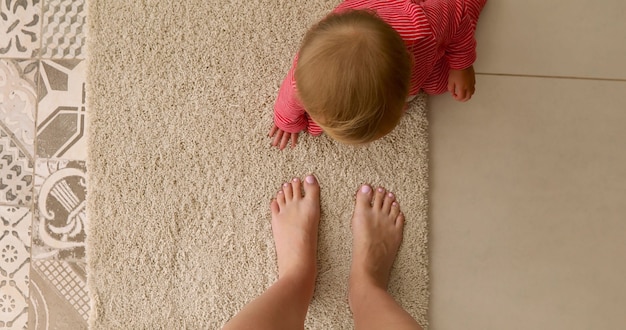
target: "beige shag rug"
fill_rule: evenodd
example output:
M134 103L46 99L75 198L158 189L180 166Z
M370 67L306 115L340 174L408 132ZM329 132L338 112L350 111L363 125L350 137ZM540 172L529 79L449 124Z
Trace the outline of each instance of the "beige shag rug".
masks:
M248 302L270 285L278 275L271 233L269 203L281 184L295 175L316 174L321 184L322 214L319 239L319 278L306 323L308 329L352 329L346 291L351 255L350 221L356 189L363 183L383 185L396 193L407 218L402 246L393 271L390 290L399 303L425 326L428 301L427 214L427 126L424 96L414 101L398 128L389 136L366 147L356 148L338 144L325 137L314 138L303 134L296 149L280 151L271 148L267 133L271 125L273 104L279 88L306 29L332 9L338 2L319 0L302 2L258 0L150 1L89 0L88 98L90 117L88 214L91 220L88 235L88 285L93 303L90 324L93 329L218 329Z

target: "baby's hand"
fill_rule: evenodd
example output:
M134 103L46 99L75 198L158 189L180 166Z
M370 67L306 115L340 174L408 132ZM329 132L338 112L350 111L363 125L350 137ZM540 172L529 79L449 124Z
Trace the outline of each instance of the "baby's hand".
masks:
M291 139L291 148L294 148L297 142L298 134L300 133L293 133L285 132L279 128L274 124L270 131L268 135L270 137L274 137L271 145L278 147L281 151L285 148Z
M463 70L450 70L449 74L448 83L448 89L454 98L458 101L465 102L471 98L475 91L475 75L474 70L472 65L468 68Z

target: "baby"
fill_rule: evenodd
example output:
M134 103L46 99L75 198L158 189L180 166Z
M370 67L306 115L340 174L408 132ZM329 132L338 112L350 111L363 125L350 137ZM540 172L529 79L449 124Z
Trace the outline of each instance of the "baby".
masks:
M333 12L310 29L305 36L291 68L281 86L274 110L274 124L269 133L273 145L283 150L290 141L293 148L296 144L299 132L306 129L314 137L324 132L337 141L348 144L364 144L380 138L390 132L398 123L409 101L421 90L429 94L442 94L448 90L457 101L467 101L473 96L475 81L473 63L476 57L474 33L479 14L487 0L344 0Z

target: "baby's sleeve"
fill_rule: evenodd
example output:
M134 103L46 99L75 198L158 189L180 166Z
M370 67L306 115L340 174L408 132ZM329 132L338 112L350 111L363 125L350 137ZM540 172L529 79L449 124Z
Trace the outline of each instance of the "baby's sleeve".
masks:
M457 1L455 10L458 14L454 17L459 17L459 21L455 22L456 27L454 30L449 43L446 49L446 58L448 61L451 69L458 70L466 69L472 65L476 59L476 41L474 35L476 27L477 15L467 6L466 1Z
M297 133L307 128L308 120L306 112L296 96L296 91L294 75L296 60L292 66L292 67L283 81L274 107L274 122L278 128L286 132L293 133Z

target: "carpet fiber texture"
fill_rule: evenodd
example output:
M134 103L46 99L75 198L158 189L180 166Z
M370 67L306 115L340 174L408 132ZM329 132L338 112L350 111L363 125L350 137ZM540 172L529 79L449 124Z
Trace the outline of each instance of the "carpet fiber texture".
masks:
M395 192L407 218L402 245L392 273L390 292L424 326L428 302L427 215L427 125L423 95L413 101L398 128L390 135L365 147L351 147L336 143L325 136L315 138L303 133L296 148L279 151L271 146L267 134L272 122L273 104L281 82L307 28L331 10L338 2L318 0L304 2L259 0L247 1L150 1L92 0L89 4L88 77L87 95L90 114L88 209L88 284L93 305L89 325L94 329L216 329L277 279L275 252L271 234L269 203L283 181L310 173L316 174L321 185L322 218L320 225L317 287L306 322L307 329L350 329L353 325L347 302L347 282L351 256L350 222L356 189L363 183L382 185Z

